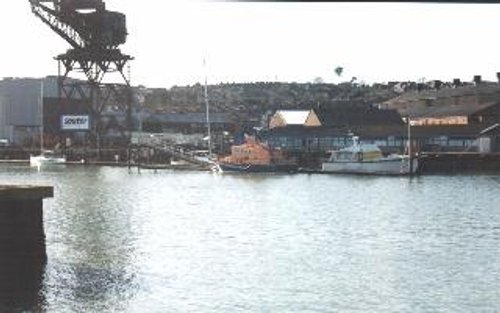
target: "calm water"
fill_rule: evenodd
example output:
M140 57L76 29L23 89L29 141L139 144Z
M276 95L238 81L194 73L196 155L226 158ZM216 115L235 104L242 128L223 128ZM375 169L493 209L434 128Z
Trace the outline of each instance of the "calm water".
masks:
M126 168L94 167L68 167L62 170L34 170L27 167L0 165L0 184L47 184L55 186L55 198L43 201L48 259L37 294L32 303L17 304L17 311L52 312L499 312L500 307L500 176L427 176L414 179L323 175L217 175L202 172L142 171L129 173Z

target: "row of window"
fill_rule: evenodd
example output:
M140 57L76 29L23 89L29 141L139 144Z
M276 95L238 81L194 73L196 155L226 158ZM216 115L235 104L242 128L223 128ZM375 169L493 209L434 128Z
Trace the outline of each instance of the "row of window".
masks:
M271 147L277 147L290 150L324 151L337 149L352 145L352 139L348 137L320 138L306 138L274 137L268 139L268 142ZM464 138L449 138L446 136L430 138L423 141L423 144L427 144L438 145L444 147L471 147L474 143L474 139ZM391 136L386 139L370 140L360 140L364 143L374 144L380 147L403 147L407 145L407 139L398 138Z
M427 144L432 144L441 146L446 147L446 146L451 147L471 147L474 143L475 139L464 139L450 138L450 139L445 136L440 137L430 138L424 141Z

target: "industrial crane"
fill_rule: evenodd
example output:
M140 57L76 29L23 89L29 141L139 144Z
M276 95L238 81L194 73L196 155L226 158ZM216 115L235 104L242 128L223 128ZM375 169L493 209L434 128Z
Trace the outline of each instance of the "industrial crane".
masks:
M64 77L78 65L85 74L90 82L100 83L105 73L112 71L119 71L127 83L129 82L123 73L124 66L132 57L122 54L118 47L126 42L127 32L125 14L106 10L105 3L101 0L29 0L32 12L73 47L64 54L59 55L55 59L62 62L66 70Z
M76 93L90 104L94 116L93 131L97 148L100 154L100 135L102 128L100 120L100 114L114 92L114 99L122 99L118 106L126 111L127 129L131 130L132 125L131 121L132 93L129 79L124 73L125 67L132 57L122 53L118 47L126 42L127 33L126 24L126 18L124 14L107 10L103 0L29 0L32 12L72 47L65 52L55 57L59 64L59 100L65 93L66 99L72 99ZM117 84L104 84L103 79L106 73L119 72L125 82L125 86ZM83 83L68 79L68 74L73 71L80 71L86 74L87 82Z

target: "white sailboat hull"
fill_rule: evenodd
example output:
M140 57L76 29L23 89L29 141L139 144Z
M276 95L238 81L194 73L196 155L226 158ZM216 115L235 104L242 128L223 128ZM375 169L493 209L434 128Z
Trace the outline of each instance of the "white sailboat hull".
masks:
M40 167L38 166L51 165L61 165L66 164L66 158L64 157L50 157L42 155L37 155L39 156L30 156L30 165L33 166Z

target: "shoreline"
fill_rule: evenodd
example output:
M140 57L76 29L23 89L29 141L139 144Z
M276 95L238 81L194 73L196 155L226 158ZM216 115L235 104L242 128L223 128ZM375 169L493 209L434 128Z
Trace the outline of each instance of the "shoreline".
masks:
M51 167L64 166L68 165L91 166L100 166L123 167L135 168L139 167L140 169L163 170L190 170L209 171L210 169L199 165L193 164L182 164L178 165L162 164L143 164L131 163L108 161L92 161L88 162L72 161L68 161L61 164L55 165L51 165ZM30 160L20 159L6 160L0 159L0 165L5 164L12 164L25 165L30 166Z
M458 153L424 153L418 157L419 167L415 176L443 174L444 175L454 175L458 174L481 175L487 174L500 175L500 154L491 154L469 153L464 154ZM77 161L68 161L60 165L83 166L103 166L135 168L149 170L182 170L211 171L210 167L199 164L194 164L188 163L175 165L162 163L136 163L109 161L89 161L85 162ZM30 165L29 159L0 159L0 165L7 164ZM302 167L296 172L300 174L334 174L322 172L321 169Z

